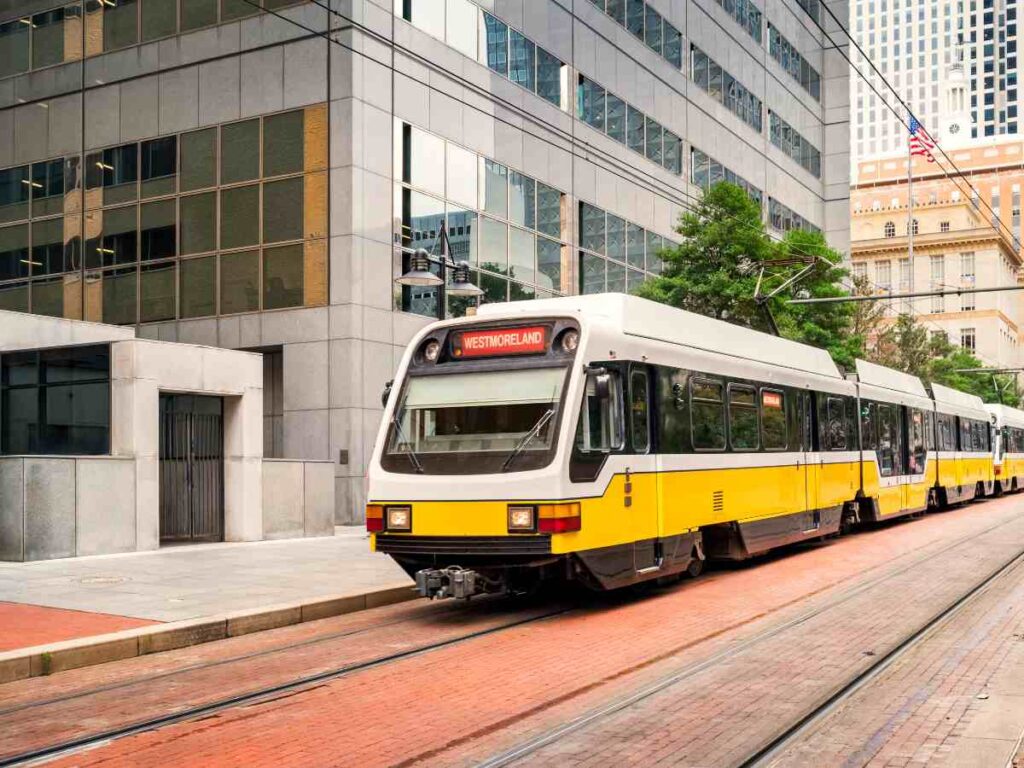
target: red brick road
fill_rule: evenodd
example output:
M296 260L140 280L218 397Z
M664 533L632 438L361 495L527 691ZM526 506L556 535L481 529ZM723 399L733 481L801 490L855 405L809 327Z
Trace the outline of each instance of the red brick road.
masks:
M57 763L69 765L324 765L461 764L475 762L685 666L706 659L822 605L834 605L827 616L810 619L696 675L637 706L541 752L536 760L618 764L686 756L702 765L725 764L837 680L871 662L865 652L879 652L971 584L1011 550L1024 548L1023 500L1008 498L896 525L729 570L645 597L617 596L587 603L569 614L336 679L306 691L118 741ZM453 622L462 628L498 618L499 608L461 610L420 605L370 611L348 621L379 624L337 646L332 642L273 653L298 635L277 631L228 642L203 651L176 652L0 687L0 736L0 752L17 751L24 737L35 742L80 722L85 729L103 729L154 709L261 685L286 673L356 658L357 651L382 653L431 639ZM131 679L216 657L265 650L261 657L161 680L159 697L147 692L151 685L117 700L83 695L73 704L10 711L29 700ZM851 589L887 575L887 582L850 598ZM327 621L302 631L328 634L340 627ZM647 727L643 739L634 737L637 722Z
M150 625L158 622L127 617L6 602L0 602L0 652L101 634Z

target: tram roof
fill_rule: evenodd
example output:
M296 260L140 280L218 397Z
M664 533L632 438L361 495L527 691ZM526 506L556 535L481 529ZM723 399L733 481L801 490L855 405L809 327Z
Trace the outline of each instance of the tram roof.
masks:
M831 378L843 379L828 351L626 294L609 293L482 305L477 315L486 317L521 314L567 313L582 316L603 316L626 334L643 337L772 365L808 372Z
M983 401L979 396L962 392L942 385L933 383L931 387L934 398L937 404L954 407L966 411L973 411L978 415L972 415L984 417L987 413Z
M1020 428L1024 428L1024 411L1007 405L986 403L984 406L987 411L998 416L1002 424Z
M874 363L859 359L856 362L856 370L859 382L863 384L874 386L900 393L909 394L928 399L930 398L922 382L918 377Z

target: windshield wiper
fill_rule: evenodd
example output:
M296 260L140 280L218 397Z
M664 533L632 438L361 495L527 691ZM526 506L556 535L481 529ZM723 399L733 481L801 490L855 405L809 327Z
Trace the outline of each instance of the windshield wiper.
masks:
M555 412L554 408L549 408L538 420L532 428L526 433L506 459L503 464L501 470L505 472L508 468L517 457L538 434L541 430L553 416Z
M408 446L407 455L418 474L423 474L425 471L416 453L412 448L412 443L406 434L397 414L393 416L392 421L396 429L397 436Z

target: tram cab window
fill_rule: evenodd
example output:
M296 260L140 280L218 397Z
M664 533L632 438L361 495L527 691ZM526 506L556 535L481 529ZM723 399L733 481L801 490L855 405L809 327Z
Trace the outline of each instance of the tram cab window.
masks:
M648 377L645 370L633 370L630 375L630 418L632 446L635 453L646 453L649 447Z
M703 378L693 377L691 381L691 431L694 449L699 451L706 450L724 450L726 446L726 437L724 403L724 387L722 382Z
M616 372L589 374L586 380L586 387L576 439L578 449L587 453L606 453L622 449L624 442L624 427L622 417L622 389L620 375Z
M914 408L910 413L910 427L909 431L910 451L910 474L922 474L925 468L924 413Z
M759 447L758 424L758 413L755 389L750 386L735 384L730 384L728 389L729 401L729 429L731 448L736 451L756 451Z
M786 450L788 446L787 421L784 393L776 390L761 389L761 419L762 443L765 450L772 451Z
M844 403L842 398L828 396L826 404L825 442L827 450L845 450L847 446L847 433L844 416Z

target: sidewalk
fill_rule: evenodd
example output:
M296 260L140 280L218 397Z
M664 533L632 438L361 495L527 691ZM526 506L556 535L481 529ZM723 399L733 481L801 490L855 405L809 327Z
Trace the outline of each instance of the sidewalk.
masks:
M390 557L370 552L366 534L361 527L337 527L335 537L166 547L157 551L20 563L0 563L0 652L136 628L155 623L187 621L351 594L412 583Z

